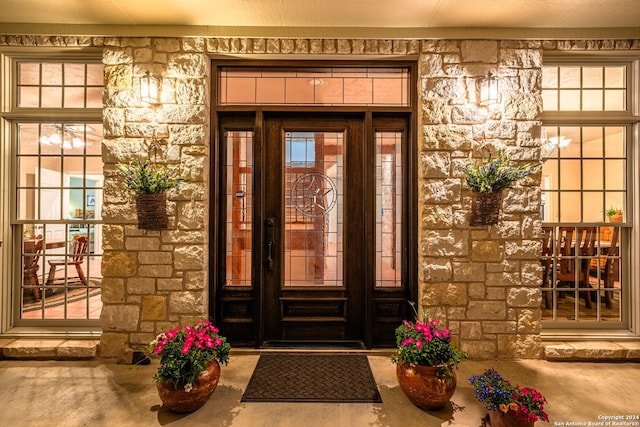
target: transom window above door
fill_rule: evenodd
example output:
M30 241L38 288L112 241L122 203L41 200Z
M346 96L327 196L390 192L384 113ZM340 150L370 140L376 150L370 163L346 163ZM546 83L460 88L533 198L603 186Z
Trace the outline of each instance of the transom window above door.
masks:
M410 69L402 67L392 68L358 67L287 68L267 67L262 68L220 67L218 73L218 105L268 104L279 105L358 105L381 106L410 106L409 88Z

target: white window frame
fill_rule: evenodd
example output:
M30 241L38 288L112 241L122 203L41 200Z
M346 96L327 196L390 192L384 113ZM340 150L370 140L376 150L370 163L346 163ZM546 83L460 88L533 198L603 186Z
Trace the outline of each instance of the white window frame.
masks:
M0 270L0 335L7 337L36 336L41 337L73 336L80 337L99 337L101 333L100 319L87 320L57 319L21 320L15 293L15 283L22 275L22 262L19 252L21 240L13 237L16 229L21 227L21 223L34 221L17 221L15 215L16 185L15 181L16 165L16 123L23 121L60 122L70 121L102 123L102 108L77 108L73 109L41 108L18 108L16 100L16 63L20 61L47 62L82 61L93 62L102 62L102 50L91 48L80 52L76 49L51 49L25 48L15 49L0 49L0 83L3 95L0 102L0 186L2 190L0 198L0 238L3 242L0 252L0 265L8 267ZM84 220L83 222L101 223L101 220L92 221Z
M627 292L622 322L618 322L613 328L605 322L563 322L543 321L541 336L546 340L569 339L637 339L640 329L640 231L638 214L640 207L640 187L637 183L640 179L640 54L631 51L629 55L581 55L545 53L542 66L556 66L623 65L627 66L627 91L626 110L609 112L603 111L542 111L542 126L628 125L630 130L627 136L627 196L625 226L630 229L627 236L626 258L623 263L623 280L626 276ZM557 225L558 223L545 223L545 225Z

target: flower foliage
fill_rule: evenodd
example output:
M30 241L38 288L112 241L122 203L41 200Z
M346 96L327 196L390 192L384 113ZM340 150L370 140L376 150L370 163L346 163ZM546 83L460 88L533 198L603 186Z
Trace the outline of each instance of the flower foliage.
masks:
M124 184L129 190L135 194L155 194L162 193L170 189L178 187L181 183L187 180L175 176L165 168L154 163L150 160L142 160L138 159L127 164L122 163L118 163L117 167L121 175L124 179Z
M476 398L481 402L485 403L486 409L506 413L511 412L521 419L527 422L533 423L540 419L548 423L548 414L544 411L544 407L547 402L546 398L539 392L532 388L521 388L512 384L493 369L487 369L483 375L473 376L469 378L470 383L474 386Z
M453 346L451 342L451 332L447 327L441 328L439 320L422 320L417 317L411 322L406 320L395 330L397 354L391 358L394 363L401 362L414 365L442 366L438 376L452 376L451 366L457 366L467 355ZM415 305L411 304L415 312Z
M474 192L479 193L486 193L499 192L507 188L511 188L514 183L534 173L539 168L535 165L529 164L517 166L513 165L507 155L503 150L499 149L495 158L490 155L488 160L478 165L473 164L469 164L463 167L463 172L467 186Z
M214 359L220 363L227 364L231 347L223 336L219 335L219 330L208 321L199 321L192 325L186 325L182 327L177 327L159 335L150 344L153 354L160 356L160 365L154 377L154 381L161 381L173 383L176 387L180 385L184 387L186 391L190 391L194 383L210 361Z

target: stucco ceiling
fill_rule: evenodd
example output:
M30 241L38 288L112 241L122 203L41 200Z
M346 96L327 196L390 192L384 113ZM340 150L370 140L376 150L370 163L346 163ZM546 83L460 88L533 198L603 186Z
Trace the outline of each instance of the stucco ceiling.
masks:
M145 25L268 26L334 27L339 26L374 27L602 27L640 27L640 0L634 0L152 0L0 0L0 21L18 23L51 23Z
M15 24L39 24L59 26L73 24L111 26L180 26L262 28L307 28L323 29L330 32L332 28L368 29L491 28L581 29L624 28L640 36L640 0L0 0L0 30L16 28Z

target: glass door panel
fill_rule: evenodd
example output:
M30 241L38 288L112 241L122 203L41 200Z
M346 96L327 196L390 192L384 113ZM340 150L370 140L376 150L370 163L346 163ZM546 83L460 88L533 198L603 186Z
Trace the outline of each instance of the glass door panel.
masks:
M343 281L343 195L342 180L344 164L343 153L344 132L287 132L285 136L285 211L284 286L343 286Z
M402 219L403 215L402 208L402 132L376 132L376 272L375 281L376 287L401 287L402 276L401 272L402 260Z
M226 151L225 173L226 177L226 233L228 237L226 241L226 286L251 286L252 238L253 180L253 131L229 131L225 133Z

